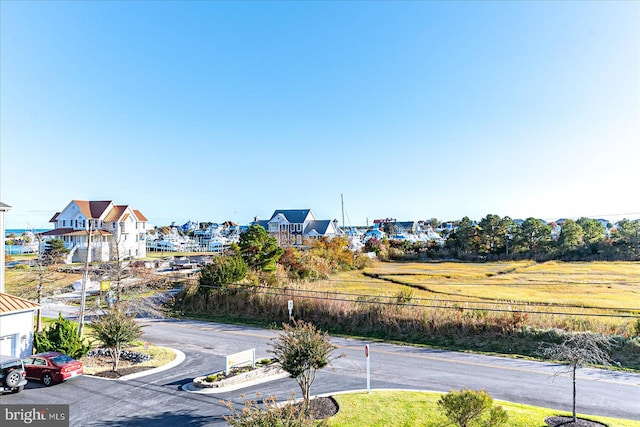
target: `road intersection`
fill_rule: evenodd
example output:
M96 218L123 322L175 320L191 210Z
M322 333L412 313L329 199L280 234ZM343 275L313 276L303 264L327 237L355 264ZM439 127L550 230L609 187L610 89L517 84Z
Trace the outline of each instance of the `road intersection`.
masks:
M221 401L231 401L241 406L243 393L252 399L258 391L265 395L276 395L279 401L288 399L292 392L300 393L294 379L286 378L224 393L192 393L187 386L195 377L223 369L225 355L255 348L257 358L268 356L270 339L277 335L278 331L190 320L166 319L142 319L146 341L179 350L185 356L182 362L165 370L152 372L144 376L114 380L86 376L46 389L36 382L30 382L23 393L2 396L2 403L70 404L71 426L136 426L167 425L226 426L223 416L229 412ZM460 388L485 389L496 399L536 405L566 411L571 409L571 378L565 375L556 375L558 366L534 361L447 351L336 337L331 340L339 347L337 353L346 355L334 361L333 366L320 371L311 393L321 395L345 391L366 389L366 377L364 345L370 346L371 389L397 389L447 391ZM594 369L580 369L578 373L578 413L640 420L640 374Z

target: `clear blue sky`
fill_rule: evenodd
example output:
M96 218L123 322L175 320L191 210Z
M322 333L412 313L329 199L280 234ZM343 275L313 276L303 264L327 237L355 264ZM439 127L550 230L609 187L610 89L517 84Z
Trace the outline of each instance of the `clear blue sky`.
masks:
M153 224L232 220L246 225L255 216L265 219L276 209L312 209L319 219L341 219L340 194L344 194L347 225L360 225L375 218L393 217L399 220L479 218L491 213L515 218L640 217L640 2L623 1L517 2L287 1L278 2L166 1L1 1L1 6L1 167L0 200L14 207L7 215L7 228L47 227L49 218L73 199L110 200L141 210Z

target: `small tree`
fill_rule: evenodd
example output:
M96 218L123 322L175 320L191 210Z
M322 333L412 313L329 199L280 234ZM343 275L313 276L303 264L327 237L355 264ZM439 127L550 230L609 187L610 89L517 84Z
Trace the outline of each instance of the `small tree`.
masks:
M293 325L283 324L284 331L272 340L272 347L269 351L275 356L274 360L280 364L285 371L289 373L290 377L295 379L302 391L305 413L309 414L310 402L310 389L316 377L316 372L330 364L333 359L332 354L337 347L331 343L329 335L325 332L319 331L313 324L300 321L293 321Z
M58 263L62 261L67 254L71 251L65 247L64 242L60 239L49 239L46 243L44 254L45 259L52 263Z
M78 328L77 323L64 318L60 312L58 319L48 326L45 330L40 333L35 334L34 339L35 348L37 352L56 351L66 354L75 359L81 358L90 350L91 346L85 343L78 333Z
M127 314L126 308L121 304L110 309L103 315L99 317L90 324L93 328L95 337L101 342L103 346L109 350L113 362L112 371L117 371L121 351L128 345L142 336L143 332L140 325L136 322L134 316Z
M494 406L492 397L484 390L480 391L465 389L458 391L451 391L440 398L437 404L451 422L460 427L467 427L474 423L489 427L498 427L505 424L508 420L508 416L501 406Z
M577 422L576 409L576 372L578 368L591 364L608 366L612 361L608 352L613 343L613 338L598 334L587 332L582 333L568 334L560 344L555 344L543 349L542 354L546 357L564 362L566 366L557 370L556 375L567 372L571 374L573 387L573 406L572 413L574 422Z
M247 266L243 259L240 255L232 255L228 256L222 255L214 258L213 262L202 267L200 274L199 285L205 288L223 288L244 278L247 272Z
M276 270L276 263L285 251L280 247L275 237L271 236L262 226L256 224L251 226L243 233L240 236L238 245L242 256L249 268L258 271L262 271L271 272Z

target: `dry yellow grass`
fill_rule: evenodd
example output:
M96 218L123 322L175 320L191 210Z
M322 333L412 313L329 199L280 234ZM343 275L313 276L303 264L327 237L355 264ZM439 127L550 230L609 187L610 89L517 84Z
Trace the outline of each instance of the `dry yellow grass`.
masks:
M37 296L37 286L40 279L37 268L30 268L26 269L20 268L8 268L5 272L5 284L6 292L20 297L34 300ZM48 271L43 275L42 286L43 295L50 295L57 291L71 286L74 281L81 279L81 274L66 273L53 271Z
M640 263L621 262L567 263L558 262L536 263L529 261L515 262L473 263L442 262L420 263L376 263L363 271L353 271L339 274L331 279L306 285L305 289L334 293L342 298L349 299L383 297L392 302L404 293L410 296L410 304L447 308L458 307L468 313L480 311L497 313L516 311L527 312L529 324L545 328L559 327L563 329L589 329L610 333L632 334L640 315Z
M426 288L424 291L414 290L415 297L432 297L436 295L446 295L451 298L475 300L479 298L488 298L509 301L581 306L595 306L614 309L628 308L640 311L640 263L622 262L567 263L551 262L537 264L529 262L497 263L487 263L479 264L446 262L438 263L378 264L364 272L377 274L382 278ZM367 286L360 282L358 289L375 291L380 288L376 280L370 280ZM387 292L395 293L388 288Z

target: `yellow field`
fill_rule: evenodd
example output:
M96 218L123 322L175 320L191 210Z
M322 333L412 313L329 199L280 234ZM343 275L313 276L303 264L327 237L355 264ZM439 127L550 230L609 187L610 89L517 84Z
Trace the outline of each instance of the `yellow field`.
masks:
M453 262L431 263L377 263L372 267L365 269L363 273L374 274L379 278L366 277L361 271L346 272L322 283L322 289L377 295L395 295L404 288L401 284L411 285L415 298L429 298L453 299L465 301L494 300L559 305L582 306L640 312L640 263L621 262L565 263L558 262L536 263L522 262L488 263L459 263Z

